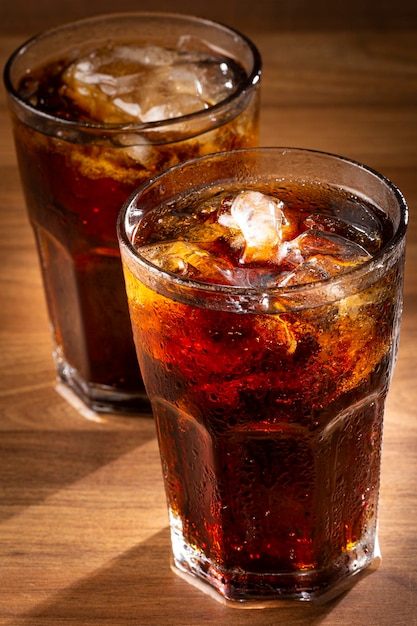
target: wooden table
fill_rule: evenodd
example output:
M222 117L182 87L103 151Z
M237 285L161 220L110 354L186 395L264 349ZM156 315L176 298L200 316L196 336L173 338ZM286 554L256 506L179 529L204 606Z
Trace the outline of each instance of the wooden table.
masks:
M417 423L416 419L417 385L414 381L417 349L417 228L414 214L417 210L417 10L400 1L340 3L339 10L330 2L279 3L275 0L215 2L197 4L184 2L142 2L140 7L191 12L230 23L246 32L257 44L264 58L261 140L264 145L291 145L330 151L360 160L384 173L400 187L408 200L411 216L408 241L404 314L399 358L386 411L380 508L380 540L384 560L377 571L360 579L350 591L325 607L298 605L286 608L245 611L229 609L193 588L171 572L168 524L153 419L148 417L86 419L57 393L45 305L33 237L26 217L4 96L0 102L0 341L0 624L10 626L84 625L250 625L393 626L417 624L417 499L416 495ZM20 0L13 0L0 7L0 52L2 64L18 43L41 29L91 13L112 11L112 3L96 0L90 3L39 0L30 6ZM137 2L120 0L118 10L136 9Z

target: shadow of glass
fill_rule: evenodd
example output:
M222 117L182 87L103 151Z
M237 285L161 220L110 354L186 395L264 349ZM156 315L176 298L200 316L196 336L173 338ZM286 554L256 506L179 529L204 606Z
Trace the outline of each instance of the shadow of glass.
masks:
M40 502L55 492L108 464L130 451L145 444L156 436L153 420L145 418L136 429L124 430L102 430L95 428L84 430L43 431L40 436L39 431L18 431L2 432L0 440L0 522L20 513L22 509Z
M219 603L175 575L170 568L170 541L168 527L153 536L145 542L112 561L107 566L62 592L30 612L22 616L14 624L21 626L43 626L62 624L69 626L101 626L108 624L114 626L145 625L193 626L197 624L211 625L226 624L230 626L272 626L278 624L290 624L294 626L313 626L320 623L334 609L340 597L323 606L316 606L309 603L296 603L292 606L248 610L234 609Z

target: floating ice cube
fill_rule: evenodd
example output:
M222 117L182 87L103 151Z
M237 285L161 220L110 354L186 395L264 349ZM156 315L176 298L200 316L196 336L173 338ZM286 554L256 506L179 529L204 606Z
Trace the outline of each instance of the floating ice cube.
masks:
M178 95L167 98L164 103L155 105L140 115L141 121L147 123L180 117L206 108L206 105L197 97L190 94L178 94Z
M363 205L358 205L360 208L355 211L355 222L348 222L341 218L336 216L317 213L309 216L304 220L303 225L309 228L337 234L362 246L369 252L374 253L378 251L382 244L382 226L379 220L372 214L368 208Z
M288 252L285 260L288 265L293 265L293 269L289 271L278 281L277 285L282 287L291 285L308 283L329 278L365 262L373 257L361 246L336 234L311 230L303 233L287 245Z
M195 51L177 50L169 50L156 46L129 46L125 45L99 49L69 66L63 74L62 94L71 99L94 120L109 123L119 123L137 121L146 123L183 116L206 108L226 98L236 89L242 73L233 63L223 58Z
M232 277L230 273L233 269L232 265L226 261L215 256L194 243L183 241L176 241L174 242L166 242L140 247L139 252L149 261L166 271L172 272L178 275L197 280L216 283L232 283Z
M117 58L123 62L124 68L130 62L152 67L166 66L174 63L177 55L174 51L166 49L156 45L138 46L126 46L117 46L113 48L109 48L109 55L111 59Z
M184 234L188 241L201 244L214 242L221 238L224 240L229 241L227 239L229 232L227 228L218 223L205 222L205 223L192 226L186 223L186 231Z
M319 266L315 265L314 260L308 261L302 263L291 271L280 276L276 282L276 287L288 287L288 286L304 284L326 279L331 276Z
M323 232L315 229L311 229L302 233L288 244L289 256L293 252L299 259L299 253L305 261L316 255L323 255L335 258L348 264L351 263L356 264L361 263L372 257L367 250L360 245L337 234L328 232Z
M227 227L240 230L244 239L244 251L239 261L243 264L257 262L270 262L279 263L281 255L285 255L285 246L282 246L282 234L281 230L283 219L283 203L271 197L256 191L243 191L236 196L231 206L230 213L224 213L219 216L219 223Z
M375 211L358 198L354 197L337 209L336 216L345 222L351 224L356 230L359 239L356 241L372 252L376 252L381 246L383 238L383 227L382 222Z

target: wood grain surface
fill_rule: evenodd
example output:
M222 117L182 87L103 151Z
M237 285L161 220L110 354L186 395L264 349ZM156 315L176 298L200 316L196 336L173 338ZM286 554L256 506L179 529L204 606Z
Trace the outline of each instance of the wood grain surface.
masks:
M417 345L417 13L415 3L370 0L347 2L272 0L219 2L141 2L118 1L117 10L149 9L188 12L222 21L245 31L255 42L263 55L261 144L306 147L343 154L379 170L400 187L410 207L403 323L399 357L386 410L380 506L380 541L383 558L379 569L359 579L350 591L324 607L297 604L276 609L236 610L224 607L171 573L168 523L153 419L148 417L87 419L61 396L56 387L47 315L33 236L25 212L3 87L0 102L0 624L4 626L123 626L127 625L186 626L223 624L227 626L351 626L401 626L417 624L417 435L415 374ZM69 20L114 9L114 2L41 0L30 4L17 0L0 4L0 59L2 66L16 46L40 30Z

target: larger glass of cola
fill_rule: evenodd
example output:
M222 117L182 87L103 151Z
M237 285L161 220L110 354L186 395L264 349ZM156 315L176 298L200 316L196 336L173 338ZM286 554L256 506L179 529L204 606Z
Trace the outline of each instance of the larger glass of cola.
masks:
M260 601L282 599L323 600L335 594L378 557L377 519L384 406L397 353L401 308L407 207L401 193L386 178L362 165L338 156L305 150L264 148L206 156L172 169L141 187L127 202L119 218L119 235L134 336L144 380L156 420L169 512L175 568L232 601Z

